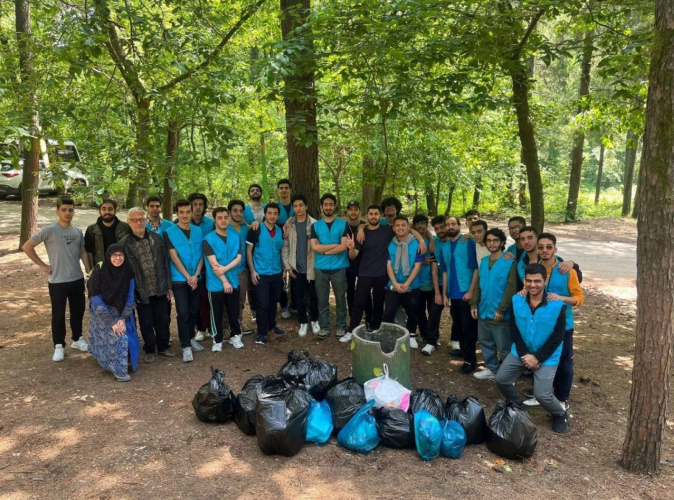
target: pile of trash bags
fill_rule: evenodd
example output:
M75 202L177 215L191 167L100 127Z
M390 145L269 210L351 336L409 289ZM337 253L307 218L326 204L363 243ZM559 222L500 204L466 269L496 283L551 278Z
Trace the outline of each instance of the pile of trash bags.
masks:
M306 443L325 444L336 434L338 444L351 451L366 454L380 445L397 449L415 449L422 460L433 460L440 456L456 459L460 458L466 445L486 443L488 449L499 456L510 459L526 459L534 453L537 441L536 427L526 412L513 404L500 401L487 422L483 406L474 397L460 398L451 394L445 402L433 390L422 388L411 391L388 377L387 365L383 365L383 374L360 385L351 377L339 381L335 364L292 350L277 375L255 375L246 381L237 397L225 382L225 373L211 367L211 380L199 389L192 402L197 417L204 422L223 423L233 420L243 433L256 436L259 449L264 453L292 456L298 453Z

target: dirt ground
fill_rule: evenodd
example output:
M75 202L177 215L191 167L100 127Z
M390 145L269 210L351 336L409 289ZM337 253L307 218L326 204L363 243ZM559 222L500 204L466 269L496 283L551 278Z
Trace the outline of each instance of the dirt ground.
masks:
M0 499L55 498L117 499L122 498L422 498L531 498L652 499L673 498L674 422L667 421L662 475L651 477L629 474L618 466L628 409L636 306L586 287L587 303L577 311L576 342L576 374L572 393L570 433L561 437L550 432L550 421L541 409L530 411L538 427L538 447L533 457L525 462L500 460L483 445L468 446L459 460L441 459L424 463L414 450L399 451L381 447L362 457L338 446L335 439L323 447L308 444L296 457L265 456L259 451L255 438L243 435L234 424L210 425L197 421L190 403L196 390L209 379L210 365L226 370L228 384L237 392L251 375L276 373L291 348L308 349L313 355L337 363L340 378L350 375L350 350L333 337L320 343L311 335L299 340L293 320L279 320L292 334L261 347L253 345L251 335L244 339L245 349L237 351L228 346L220 353L210 353L210 341L203 342L208 349L196 354L193 364L163 357L152 365L141 364L130 383L119 384L88 355L68 348L65 363L51 362L49 303L45 277L21 254L10 251L17 246L17 235L0 235L0 263L2 274L0 337ZM448 317L444 320L441 338L443 345L431 358L412 352L412 385L434 389L444 398L451 394L477 396L490 416L499 395L493 383L458 374L459 361L448 355ZM555 228L579 236L612 239L618 236L634 242L634 225L605 221ZM172 338L177 343L174 318Z

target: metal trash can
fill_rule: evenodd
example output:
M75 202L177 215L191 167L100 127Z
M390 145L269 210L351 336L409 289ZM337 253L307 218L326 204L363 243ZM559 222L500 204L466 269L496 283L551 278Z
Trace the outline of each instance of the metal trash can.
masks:
M387 363L390 378L394 379L407 388L411 390L409 333L407 329L396 324L388 323L382 323L379 329L375 332L368 332L365 325L360 325L354 330L351 344L352 358L352 375L361 386L367 381L381 375L383 364Z

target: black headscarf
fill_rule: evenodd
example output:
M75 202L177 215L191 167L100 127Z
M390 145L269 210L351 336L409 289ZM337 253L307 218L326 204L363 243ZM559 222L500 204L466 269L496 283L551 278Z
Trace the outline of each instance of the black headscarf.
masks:
M125 307L130 287L130 282L133 277L133 271L126 258L126 253L123 246L116 243L110 246L106 252L104 260L101 266L95 266L88 283L89 294L90 298L101 294L103 300L107 305L115 308L121 313ZM118 267L114 266L111 261L112 254L118 252L125 253L125 259L122 265Z

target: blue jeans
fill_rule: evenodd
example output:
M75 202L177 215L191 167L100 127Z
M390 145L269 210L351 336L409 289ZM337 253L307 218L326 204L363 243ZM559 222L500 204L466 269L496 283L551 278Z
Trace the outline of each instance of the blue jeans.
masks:
M199 310L199 289L192 290L186 282L175 282L172 284L177 314L178 335L182 348L191 347L191 339L198 320Z
M499 354L502 361L510 352L512 345L509 323L499 324L478 319L478 339L486 367L493 373L496 374L499 368Z
M574 370L573 335L574 328L565 331L563 345L558 367L553 384L554 394L561 401L568 401L573 380Z

